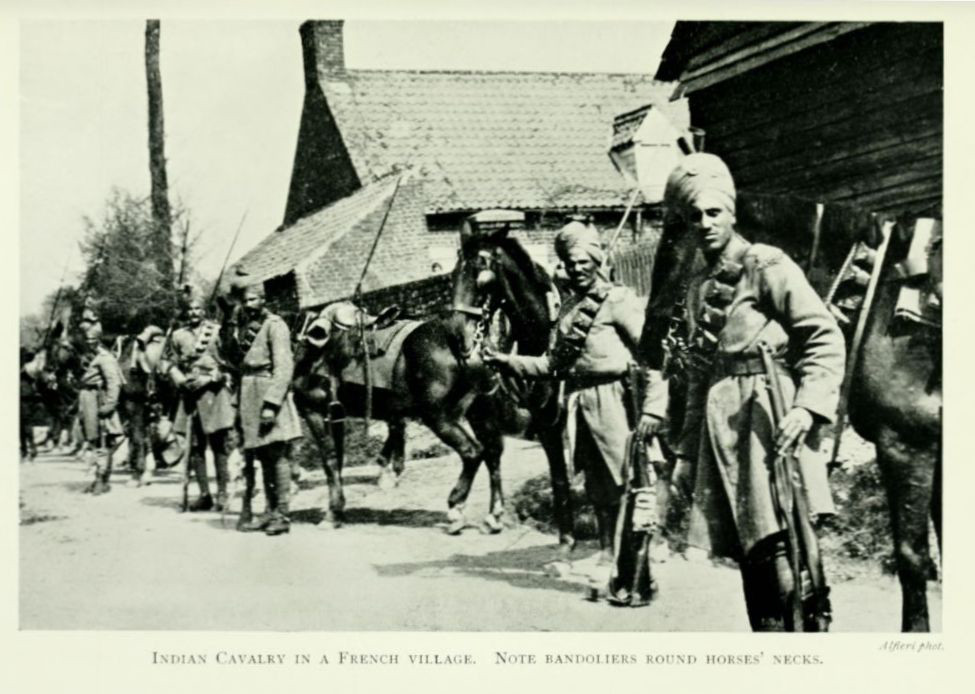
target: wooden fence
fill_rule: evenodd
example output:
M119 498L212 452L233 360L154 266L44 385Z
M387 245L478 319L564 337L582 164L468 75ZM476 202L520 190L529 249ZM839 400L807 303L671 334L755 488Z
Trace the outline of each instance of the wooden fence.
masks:
M641 297L649 296L650 291L655 252L659 241L659 234L630 247L611 253L610 258L610 264L613 270L613 278L615 282L630 287Z

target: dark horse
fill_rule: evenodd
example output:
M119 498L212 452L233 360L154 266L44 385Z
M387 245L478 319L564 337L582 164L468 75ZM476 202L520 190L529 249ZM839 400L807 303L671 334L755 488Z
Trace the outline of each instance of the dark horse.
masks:
M44 343L29 363L24 366L23 373L30 381L37 396L47 415L49 426L47 441L56 447L61 439L62 432L70 429L70 424L77 406L78 390L78 380L81 376L83 345L66 330L63 322L59 322L50 331Z
M910 248L914 223L908 219L893 226L878 278L875 297L865 321L859 355L852 355L851 343L858 318L855 314L843 325L852 359L848 405L850 421L858 435L873 443L888 499L896 563L903 596L902 630L923 632L929 629L926 587L929 560L928 525L930 518L941 541L941 328L895 316L895 306L905 284L898 271ZM862 241L869 249L881 247L883 221L862 211L838 205L818 206L812 202L785 197L741 194L738 201L737 225L748 240L781 246L804 267L814 287L824 296L843 265L843 258L853 243ZM686 279L704 262L691 235L682 232L680 225L667 225L657 251L645 331L649 352L663 359L660 339L673 319L674 306L684 295ZM940 241L930 244L928 281L934 293L940 297ZM672 391L671 401L680 404L681 398Z
M355 358L358 330L338 331L333 325L329 306L306 329L298 344L293 389L295 400L319 449L329 486L329 505L324 522L335 527L343 521L345 502L341 477L344 454L344 416L365 417L368 398L375 401L369 415L387 421L390 431L382 450L380 464L386 472L391 461L395 474L403 472L406 419L419 419L462 458L462 471L448 498L449 532L456 533L465 528L464 507L475 475L483 459L490 473L491 503L486 523L492 531L500 531L503 506L500 471L501 437L488 401L478 396L490 389L493 373L482 363L464 358L463 349L465 322L460 314L430 319L420 324L405 339L391 369L389 389L375 390L376 398L369 398L363 386L340 382L336 375ZM335 443L334 456L329 456L325 446L328 432ZM372 319L359 314L362 321L372 323ZM342 403L341 415L336 408L338 401Z
M454 308L477 322L473 343L467 344L467 349L475 353L480 348L477 339L496 318L496 314L503 314L505 329L500 344L491 345L496 349L515 350L521 355L538 356L547 353L559 311L560 297L558 289L550 274L533 260L518 240L502 232L462 235L461 258L454 275ZM571 485L562 437L560 391L558 382L547 380L533 380L527 384L514 377L498 377L499 386L488 400L495 411L513 411L517 414L498 420L504 434L535 438L542 446L548 460L553 496L553 507L562 556L567 556L575 546L573 509L571 502ZM499 446L490 452L499 459L503 449Z

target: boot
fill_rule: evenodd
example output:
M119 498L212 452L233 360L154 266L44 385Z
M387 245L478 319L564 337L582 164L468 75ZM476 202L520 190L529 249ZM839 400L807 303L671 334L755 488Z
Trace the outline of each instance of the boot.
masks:
M274 512L271 516L269 521L264 529L266 535L273 536L290 533L290 522L287 516L280 512Z
M229 508L229 497L225 488L220 490L219 488L214 506L214 510L220 512L226 512Z
M292 470L290 460L283 453L274 464L276 502L273 518L265 530L266 534L270 536L288 533L290 528L290 521L288 517L290 497L291 474Z
M209 494L198 496L196 501L189 505L189 512L201 512L213 510L214 506L214 502L213 497Z
M237 530L243 532L258 532L265 531L270 525L274 519L276 513L268 511L254 518L248 508L246 513L242 511L237 526Z

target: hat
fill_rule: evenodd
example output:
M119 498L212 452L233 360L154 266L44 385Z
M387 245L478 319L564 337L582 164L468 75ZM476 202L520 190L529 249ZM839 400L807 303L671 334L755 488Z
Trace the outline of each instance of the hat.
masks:
M704 191L716 192L722 196L728 209L735 211L736 189L732 175L725 162L714 154L704 153L692 153L684 158L669 174L666 184L664 196L664 204L668 211L680 214Z
M595 228L578 221L572 221L562 227L555 238L555 249L560 258L567 260L569 253L576 248L580 248L587 252L597 265L601 265L605 259L605 253L603 249L599 233Z

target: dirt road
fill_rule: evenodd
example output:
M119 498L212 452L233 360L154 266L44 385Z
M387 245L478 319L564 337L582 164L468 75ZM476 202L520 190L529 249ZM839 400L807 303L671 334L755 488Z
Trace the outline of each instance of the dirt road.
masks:
M748 631L738 575L734 569L713 566L706 558L672 558L654 567L662 592L652 607L627 610L585 600L583 577L550 578L541 567L554 557L553 537L521 525L494 536L471 527L458 537L444 535L446 496L460 468L456 455L408 463L407 473L396 490L382 491L376 485L376 467L353 468L346 471L349 523L340 529L323 530L314 524L327 497L324 481L317 479L297 496L291 534L274 538L234 532L235 517L213 513L179 514L179 475L157 478L151 486L135 489L124 487L125 476L116 476L111 493L96 498L81 492L87 481L83 464L65 457L42 456L34 463L21 463L20 624L23 629L348 630L553 631ZM900 623L900 595L896 580L867 571L832 587L836 631L896 631ZM535 444L511 440L503 463L508 492L545 470L544 456ZM487 509L487 479L482 470L472 492L468 516L478 520ZM934 629L941 627L940 587L932 583L929 590ZM595 550L584 546L581 557Z

